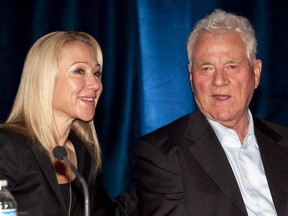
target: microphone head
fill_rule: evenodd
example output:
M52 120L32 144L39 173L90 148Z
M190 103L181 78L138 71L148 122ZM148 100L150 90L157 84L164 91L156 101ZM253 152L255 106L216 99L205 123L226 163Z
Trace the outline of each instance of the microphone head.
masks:
M53 150L53 154L55 158L57 158L59 160L64 160L65 157L67 157L67 152L65 148L61 146L56 146Z

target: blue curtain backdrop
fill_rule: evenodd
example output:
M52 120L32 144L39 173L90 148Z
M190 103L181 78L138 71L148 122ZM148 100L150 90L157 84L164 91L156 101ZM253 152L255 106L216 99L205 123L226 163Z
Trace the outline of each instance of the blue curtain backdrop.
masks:
M104 91L96 111L95 125L102 145L104 162L102 170L104 183L112 198L133 187L133 176L134 160L133 153L136 141L138 137L168 123L181 116L194 110L195 106L190 88L185 47L187 38L196 21L215 9L219 8L248 17L255 28L258 41L258 57L263 60L263 70L260 86L255 95L251 108L255 116L288 126L288 91L287 87L288 75L287 67L288 57L288 27L287 22L288 6L285 0L281 1L257 0L208 0L204 1L194 0L104 0L0 0L0 62L1 66L0 79L0 120L4 121L9 113L16 93L25 56L31 45L40 37L48 32L62 30L75 30L88 32L98 40L103 50L104 56L104 64L103 79Z

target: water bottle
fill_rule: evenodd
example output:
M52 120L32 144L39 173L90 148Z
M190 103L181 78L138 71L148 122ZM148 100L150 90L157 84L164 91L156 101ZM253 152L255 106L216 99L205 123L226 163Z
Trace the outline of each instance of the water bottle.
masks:
M17 214L17 204L14 198L10 192L8 191L7 186L7 180L0 180L0 216L16 216Z

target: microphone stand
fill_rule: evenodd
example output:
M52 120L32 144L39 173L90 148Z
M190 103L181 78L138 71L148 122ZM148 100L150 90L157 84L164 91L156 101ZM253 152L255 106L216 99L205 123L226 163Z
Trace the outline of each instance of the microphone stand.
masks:
M63 159L65 162L70 168L78 178L83 188L84 196L84 216L89 216L89 211L90 213L89 206L89 194L87 185L85 180L80 174L75 167L67 157L65 156Z
M82 186L84 194L84 216L88 216L90 215L89 204L89 194L87 185L85 180L75 167L67 157L67 152L65 148L61 146L57 146L53 149L53 153L55 157L59 160L64 160L64 161L70 168L73 172L78 178Z

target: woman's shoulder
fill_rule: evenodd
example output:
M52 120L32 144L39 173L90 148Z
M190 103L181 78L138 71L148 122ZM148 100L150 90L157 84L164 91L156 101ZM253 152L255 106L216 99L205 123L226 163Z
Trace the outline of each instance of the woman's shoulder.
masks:
M5 135L9 135L7 136L14 135L24 135L24 128L23 130L20 126L16 126L7 124L0 124L0 132L2 136L2 134Z
M4 179L8 179L8 184L11 189L15 187L18 183L18 181L22 181L24 177L32 173L28 170L31 168L31 164L35 164L35 160L31 159L33 158L32 153L28 145L29 141L21 130L13 127L0 125L0 158L3 159L0 164L0 178Z
M25 131L21 129L21 128L3 125L1 125L0 128L0 145L4 145L6 143L17 142L17 143L25 141L25 143L28 139L28 137L25 133Z

